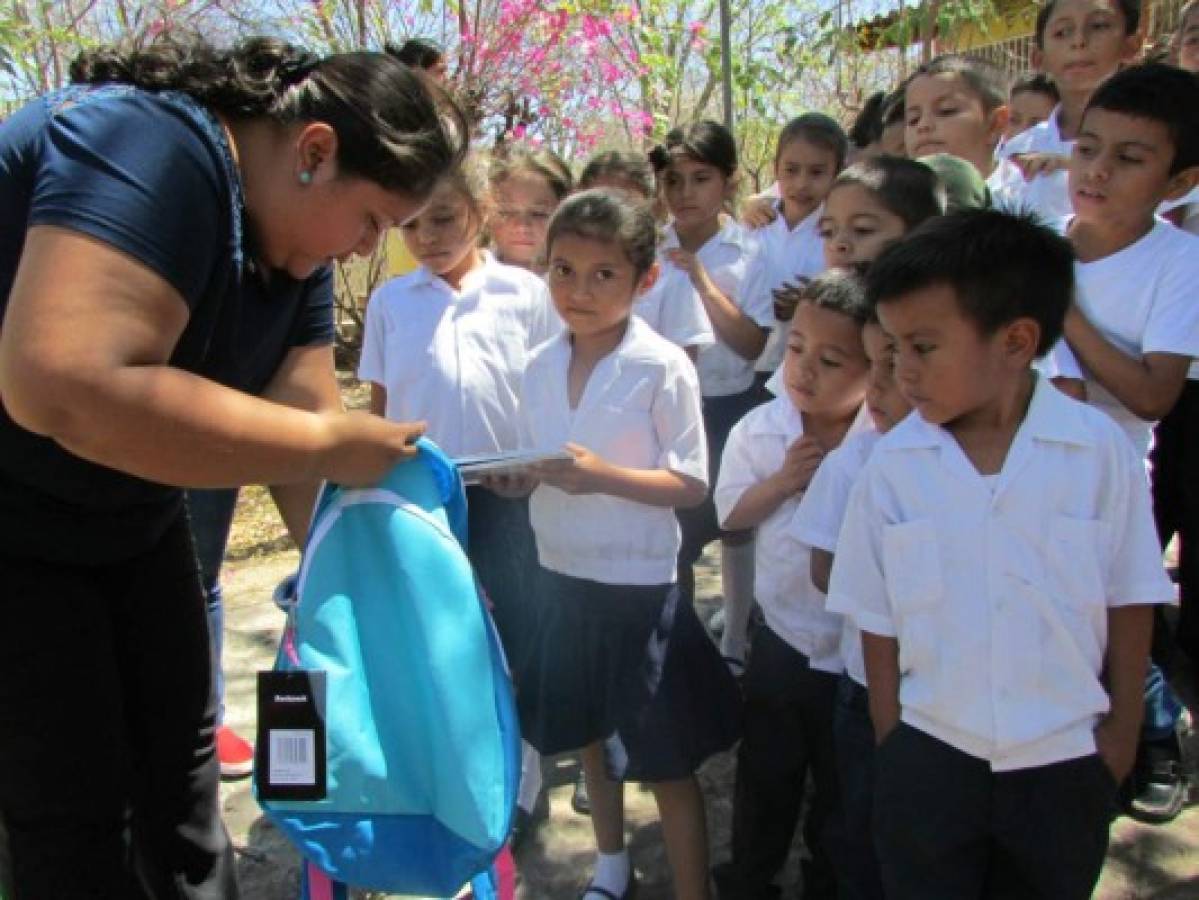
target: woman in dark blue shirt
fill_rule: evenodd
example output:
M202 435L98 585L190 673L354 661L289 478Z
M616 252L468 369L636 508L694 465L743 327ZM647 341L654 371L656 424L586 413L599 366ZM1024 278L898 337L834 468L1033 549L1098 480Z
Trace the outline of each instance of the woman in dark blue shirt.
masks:
M382 232L419 211L435 181L460 160L466 130L451 101L394 59L370 52L315 58L278 41L256 38L231 51L162 42L125 55L102 49L75 62L72 88L38 99L0 125L0 660L0 812L8 829L17 897L236 897L231 854L217 806L209 637L180 488L302 483L324 478L355 485L371 483L407 453L421 427L332 410L311 412L248 393L244 328L270 328L242 305L249 285L268 294L307 279L329 261L371 251ZM315 353L305 358L311 378L327 361ZM280 301L279 317L296 314Z

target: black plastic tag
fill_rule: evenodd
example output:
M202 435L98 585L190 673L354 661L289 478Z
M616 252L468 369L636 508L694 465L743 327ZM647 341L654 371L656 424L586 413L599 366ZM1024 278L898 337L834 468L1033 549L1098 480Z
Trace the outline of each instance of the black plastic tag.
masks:
M326 677L323 671L257 672L258 702L258 724L254 772L259 800L320 800L326 797L326 743L325 720Z

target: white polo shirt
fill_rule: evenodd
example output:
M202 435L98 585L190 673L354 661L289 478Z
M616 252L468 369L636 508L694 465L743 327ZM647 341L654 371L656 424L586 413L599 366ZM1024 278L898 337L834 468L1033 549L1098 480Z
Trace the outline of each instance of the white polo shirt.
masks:
M818 224L823 211L823 204L802 220L792 229L787 224L782 212L781 200L776 206L777 218L753 233L761 243L769 268L767 290L773 305L773 291L786 284L812 278L825 270L823 240L819 234ZM772 329L765 348L755 364L756 371L773 373L781 364L786 348L786 331L790 324L773 320Z
M1058 125L1059 105L1053 111L1047 120L1016 136L1003 147L1003 157L987 182L992 194L993 206L1003 209L1033 209L1048 222L1074 213L1068 185L1068 172L1061 170L1026 181L1018 166L1009 160L1011 156L1026 153L1052 154L1069 158L1072 154L1075 141L1063 138Z
M580 444L616 466L640 469L667 469L707 483L707 454L699 387L695 369L687 355L634 316L620 345L595 366L576 409L570 409L567 378L571 355L570 335L565 332L535 351L523 379L522 436L527 447L560 447L569 442ZM681 538L674 510L601 494L573 495L542 484L533 492L530 509L541 565L556 572L605 583L646 585L674 583Z
M653 286L636 300L633 312L665 338L680 347L704 347L714 344L716 339L702 301L685 273L659 254L660 274Z
M1110 343L1136 358L1156 351L1199 358L1199 237L1184 231L1159 218L1150 232L1136 242L1111 255L1089 263L1075 263L1076 303L1089 321ZM1087 377L1087 401L1104 410L1121 425L1140 454L1148 454L1154 422L1139 419L1093 378ZM1199 374L1196 365L1191 364L1191 376Z
M791 538L788 526L799 504L799 496L790 497L755 528L755 595L769 627L782 639L809 658L812 668L839 674L843 669L839 651L841 616L826 612L824 595L815 587L810 576L810 549ZM726 443L714 496L718 521L724 521L748 489L776 473L782 465L788 448L804 434L801 415L787 396L781 396L755 408L733 427ZM848 433L855 434L868 426L868 416L862 411Z
M358 378L382 385L387 393L385 416L393 421L427 421L429 436L452 457L514 449L519 446L520 380L532 349L562 329L544 282L525 270L500 264L487 252L483 266L465 277L460 293L424 267L387 282L373 293L367 308L365 335Z
M730 217L718 232L695 253L716 287L742 310L745 315L762 327L768 329L774 325L773 302L768 289L769 272L766 258L758 239ZM735 353L716 337L716 342L700 349L696 364L704 397L727 396L743 392L753 385L754 364ZM667 226L661 250L679 247L678 237L672 226ZM682 284L694 292L688 277L671 290L683 291Z
M862 630L898 639L902 720L989 764L997 771L1045 765L1094 753L1093 728L1111 704L1100 680L1107 643L1107 610L1113 606L1174 603L1174 589L1164 572L1142 462L1109 416L1067 397L1039 377L1029 410L993 483L981 476L951 434L913 414L881 438L854 488L837 547L828 608L853 616Z
M882 434L872 428L852 435L825 457L799 503L787 527L789 535L804 546L836 554L838 540L852 489ZM866 676L862 653L860 632L851 616L842 616L839 649L845 670L859 684L866 686Z

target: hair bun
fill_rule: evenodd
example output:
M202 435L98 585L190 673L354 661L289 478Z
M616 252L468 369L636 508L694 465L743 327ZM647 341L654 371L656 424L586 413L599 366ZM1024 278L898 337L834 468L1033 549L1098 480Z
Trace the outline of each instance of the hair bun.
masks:
M669 167L671 160L671 155L665 146L658 144L651 149L648 154L648 158L655 171L661 171Z
M283 59L277 67L277 76L281 84L288 87L300 83L310 75L322 62L322 57L309 51L297 49L295 53Z

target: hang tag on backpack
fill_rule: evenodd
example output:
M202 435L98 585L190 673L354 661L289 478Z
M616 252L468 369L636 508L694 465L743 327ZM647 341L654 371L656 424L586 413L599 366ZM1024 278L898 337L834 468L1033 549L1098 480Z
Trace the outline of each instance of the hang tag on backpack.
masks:
M327 752L325 720L326 674L322 671L265 671L257 673L258 703L258 722L254 772L258 798L269 800L321 800L325 798L327 777L326 756Z

